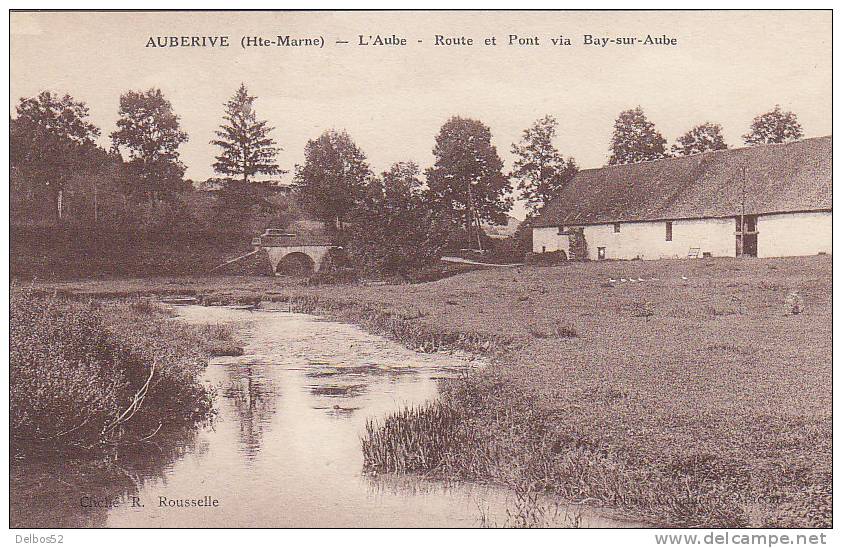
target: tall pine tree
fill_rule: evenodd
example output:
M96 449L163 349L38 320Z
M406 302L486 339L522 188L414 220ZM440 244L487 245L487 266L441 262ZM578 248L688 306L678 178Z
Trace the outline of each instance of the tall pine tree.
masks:
M259 174L276 175L284 173L279 167L276 160L279 149L269 134L274 128L269 126L267 121L257 119L254 107L255 96L250 96L243 83L234 95L226 104L226 111L223 117L224 121L216 132L218 138L210 142L223 150L213 165L215 171L220 174L239 177L244 184L249 183L249 178Z

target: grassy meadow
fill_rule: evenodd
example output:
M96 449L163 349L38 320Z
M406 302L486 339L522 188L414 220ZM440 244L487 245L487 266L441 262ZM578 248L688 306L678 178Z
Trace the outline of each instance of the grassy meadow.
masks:
M829 526L831 518L831 257L780 259L721 259L571 263L558 266L479 270L421 285L353 285L309 287L294 280L278 278L177 278L83 281L39 285L79 297L195 294L208 303L279 301L294 309L353 322L424 351L458 347L485 355L489 367L444 384L441 402L370 423L362 447L370 470L420 472L437 476L509 484L532 493L552 492L571 500L615 508L663 526ZM610 278L645 281L608 283Z

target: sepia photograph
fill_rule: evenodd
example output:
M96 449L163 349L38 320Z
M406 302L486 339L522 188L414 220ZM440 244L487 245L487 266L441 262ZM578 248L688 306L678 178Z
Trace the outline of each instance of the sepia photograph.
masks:
M533 528L637 531L648 544L825 544L833 526L832 371L832 10L9 10L9 308L8 325L9 525L16 543L58 543L52 532L67 529L406 529Z

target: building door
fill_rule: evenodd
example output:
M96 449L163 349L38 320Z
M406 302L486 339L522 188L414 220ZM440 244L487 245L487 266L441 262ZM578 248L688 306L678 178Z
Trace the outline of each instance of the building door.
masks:
M748 256L757 257L757 243L758 239L757 222L757 215L736 216L736 256Z
M567 229L568 233L568 258L571 260L584 261L588 260L587 244L586 244L583 227L570 227Z

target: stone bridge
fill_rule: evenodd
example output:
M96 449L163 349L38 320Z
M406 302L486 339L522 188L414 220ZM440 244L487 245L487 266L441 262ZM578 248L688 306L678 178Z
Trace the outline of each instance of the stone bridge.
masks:
M272 269L275 276L282 273L297 274L305 274L314 272L320 269L329 250L339 248L323 238L286 233L278 229L267 229L262 235L253 239L252 243L255 252L263 249L267 251Z

